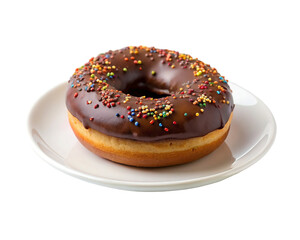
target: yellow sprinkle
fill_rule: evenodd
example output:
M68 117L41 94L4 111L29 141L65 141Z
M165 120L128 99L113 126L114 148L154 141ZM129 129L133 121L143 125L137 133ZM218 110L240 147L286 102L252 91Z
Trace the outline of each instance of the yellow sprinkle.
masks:
M198 112L194 115L199 116L199 113Z

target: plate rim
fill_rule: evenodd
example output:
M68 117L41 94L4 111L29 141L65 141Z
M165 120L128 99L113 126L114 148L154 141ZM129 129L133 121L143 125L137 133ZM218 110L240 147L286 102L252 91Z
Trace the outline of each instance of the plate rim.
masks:
M95 176L67 167L67 166L56 161L43 152L38 146L32 135L32 118L39 102L49 93L66 85L65 81L53 87L40 95L31 107L27 117L27 129L31 144L35 153L50 165L61 171L70 175L89 182L109 187L126 190L137 191L165 191L178 190L198 187L214 183L223 180L244 170L254 164L266 154L272 146L275 140L277 132L277 125L273 114L266 104L259 98L246 89L231 81L229 85L233 85L243 90L257 99L266 109L270 118L269 123L271 123L272 130L271 130L266 144L253 158L242 165L203 177L181 180L153 182L119 180ZM246 157L249 151L248 151L239 159Z

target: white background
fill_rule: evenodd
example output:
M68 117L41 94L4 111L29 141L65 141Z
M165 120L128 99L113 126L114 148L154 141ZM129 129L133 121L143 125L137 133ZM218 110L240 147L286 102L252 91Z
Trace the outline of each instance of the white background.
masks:
M0 8L1 35L0 40L1 97L0 138L1 143L0 190L0 239L183 239L300 239L300 207L299 186L300 180L299 139L299 109L300 79L299 69L300 65L299 8L296 1L151 1L129 1L69 1L1 1ZM107 188L76 179L53 168L36 156L29 145L26 126L27 115L36 99L51 88L68 80L75 69L100 52L122 48L128 45L144 45L177 50L199 58L217 68L222 75L258 96L269 106L275 117L278 129L276 140L270 151L257 163L241 173L215 184L193 189L169 192L132 192Z

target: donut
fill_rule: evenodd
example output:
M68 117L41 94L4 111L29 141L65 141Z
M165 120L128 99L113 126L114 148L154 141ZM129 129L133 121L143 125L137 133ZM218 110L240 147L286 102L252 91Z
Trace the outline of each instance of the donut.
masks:
M196 160L210 153L223 143L229 131L234 107L232 92L225 77L220 75L216 69L205 63L187 54L183 54L176 51L143 46L132 46L99 54L77 69L68 81L66 100L67 112L70 125L78 140L89 150L101 157L122 164L139 167L161 167L182 164Z

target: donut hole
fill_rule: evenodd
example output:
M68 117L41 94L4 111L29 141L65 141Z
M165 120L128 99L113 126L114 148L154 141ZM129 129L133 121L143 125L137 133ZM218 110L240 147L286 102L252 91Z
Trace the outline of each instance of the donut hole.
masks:
M123 93L133 95L131 96L139 97L144 96L147 98L163 98L171 95L169 91L169 89L165 89L161 88L151 85L145 81L140 81L138 82L133 83L135 84L130 84L126 86L126 88L122 90Z

